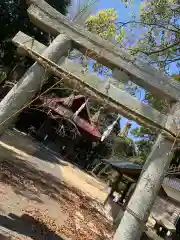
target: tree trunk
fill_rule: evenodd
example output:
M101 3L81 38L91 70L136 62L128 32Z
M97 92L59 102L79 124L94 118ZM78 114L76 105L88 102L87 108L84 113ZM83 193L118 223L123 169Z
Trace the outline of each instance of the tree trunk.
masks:
M19 81L9 92L5 97L0 103L0 134L2 134L9 125L13 122L14 118L21 110L35 95L44 83L49 77L49 73L47 74L46 70L37 63L34 63ZM67 55L68 51L71 47L71 41L63 34L56 37L49 47L44 51L43 56L57 63L60 58L65 54Z

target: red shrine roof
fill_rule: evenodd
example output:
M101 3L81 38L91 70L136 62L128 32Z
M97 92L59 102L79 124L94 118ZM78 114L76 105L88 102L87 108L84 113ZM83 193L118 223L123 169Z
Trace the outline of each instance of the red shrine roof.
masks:
M52 111L51 113L52 117L57 118L58 118L58 115L63 117L66 118L72 119L73 115L86 100L84 96L82 95L78 95L73 98L71 106L67 106L67 102L70 98L71 97L61 98L55 98L50 96L40 97L40 99L43 104L43 106L47 108ZM92 139L93 140L97 141L101 139L101 134L98 129L98 126L91 122L91 119L88 107L87 108L87 104L84 109L80 112L78 116L74 119L73 120L79 128L88 134Z

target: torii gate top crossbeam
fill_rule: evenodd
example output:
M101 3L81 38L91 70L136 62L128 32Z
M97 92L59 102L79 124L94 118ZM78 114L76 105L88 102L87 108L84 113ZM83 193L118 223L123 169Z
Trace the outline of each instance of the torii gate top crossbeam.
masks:
M114 45L107 41L102 39L98 36L89 32L82 27L77 25L69 20L64 16L57 11L44 1L37 2L39 3L34 3L29 7L28 12L30 18L33 23L38 26L42 29L49 32L54 35L58 35L60 33L65 33L69 38L73 40L75 47L96 59L103 64L113 69L117 69L125 71L130 77L132 81L133 81L144 88L151 93L155 94L159 97L165 98L171 101L177 101L180 97L180 84L174 85L174 81L164 74L158 71L152 67L146 64L134 57L129 55L123 50L114 46Z

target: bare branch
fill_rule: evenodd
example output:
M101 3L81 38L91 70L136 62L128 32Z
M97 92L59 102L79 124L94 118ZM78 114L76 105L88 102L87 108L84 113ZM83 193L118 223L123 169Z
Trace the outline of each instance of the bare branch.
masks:
M120 27L126 26L126 25L134 23L135 24L143 25L144 26L148 25L149 26L156 26L160 28L165 29L172 32L180 34L178 33L180 33L180 29L176 27L173 25L173 27L177 29L177 30L170 28L164 26L156 23L148 23L139 21L135 21L131 20L133 21L124 22L120 22L120 21L115 24L120 25Z
M148 55L151 55L163 52L167 50L180 44L180 41L177 42L166 47L155 51L149 52Z
M175 62L176 62L180 61L180 57L176 58L170 59L167 60L168 64Z

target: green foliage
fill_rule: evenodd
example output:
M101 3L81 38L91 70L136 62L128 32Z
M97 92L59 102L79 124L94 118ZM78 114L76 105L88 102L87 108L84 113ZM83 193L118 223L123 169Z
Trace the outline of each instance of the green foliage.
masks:
M169 70L171 63L175 63L178 66L180 60L179 55L180 47L179 49L180 43L180 28L179 24L180 12L180 8L175 4L179 4L177 0L154 0L148 1L150 0L144 0L141 5L140 14L140 21L135 23L135 27L139 26L144 28L144 34L138 40L136 44L132 49L134 54L138 53L145 58L148 62L157 66L167 71Z
M131 130L131 134L137 139L135 142L137 149L137 155L141 160L141 162L143 162L145 161L156 138L156 134L155 134L149 129L143 126L136 128Z
M147 128L143 126L140 127L142 128L136 128L131 130L131 134L132 134L137 138L144 138L148 137L148 135L150 132L151 131Z
M145 163L145 161L147 157L150 152L150 148L152 147L153 143L154 142L152 142L147 139L141 139L143 140L138 140L136 141L136 145L138 149L138 155L143 163L144 161Z
M180 74L173 74L172 76L174 80L179 81L180 81Z
M117 157L121 158L122 156L131 157L135 155L135 151L134 146L132 139L128 138L130 137L120 136L122 137L117 136L114 140L113 149L113 155Z
M145 0L141 2L140 15L140 20L136 21L134 15L131 21L125 22L117 22L118 18L117 11L114 9L107 9L99 11L96 15L87 19L86 24L87 29L100 35L101 37L109 40L121 47L126 47L130 53L138 56L156 67L162 68L167 71L172 63L178 65L180 61L179 55L180 49L179 47L180 43L180 33L179 22L180 12L178 8L173 5L178 2L175 0L161 0L157 2L156 0ZM166 106L166 102L163 100L158 100L150 94L147 93L144 100L158 109L162 109ZM126 88L132 95L137 93L137 86L133 84L129 84L132 86L125 86L121 83L120 88ZM104 70L100 64L95 64L95 72L99 69L103 72ZM123 0L119 2L124 2L126 6L132 5L133 1Z
M124 40L126 37L126 33L125 29L121 28L122 29L118 29L116 23L118 19L118 13L112 8L108 9L104 9L100 11L95 15L90 16L86 21L85 26L88 30L96 34L97 34L104 39L108 40L116 44L121 45ZM110 76L111 75L111 71L107 68L101 64L100 64L95 61L93 63L93 70L99 74L102 75Z
M106 9L98 12L97 15L93 16L90 16L86 22L86 26L88 30L99 35L101 37L105 39L111 40L112 38L114 39L116 35L116 26L115 22L118 18L118 16L117 12L113 9Z
M88 30L92 32L97 34L104 39L108 40L116 44L116 45L119 44L121 45L124 40L125 38L126 40L126 32L125 28L121 27L122 28L118 28L117 23L118 18L118 14L116 10L112 8L108 9L104 9L100 11L95 15L88 18L85 25Z

